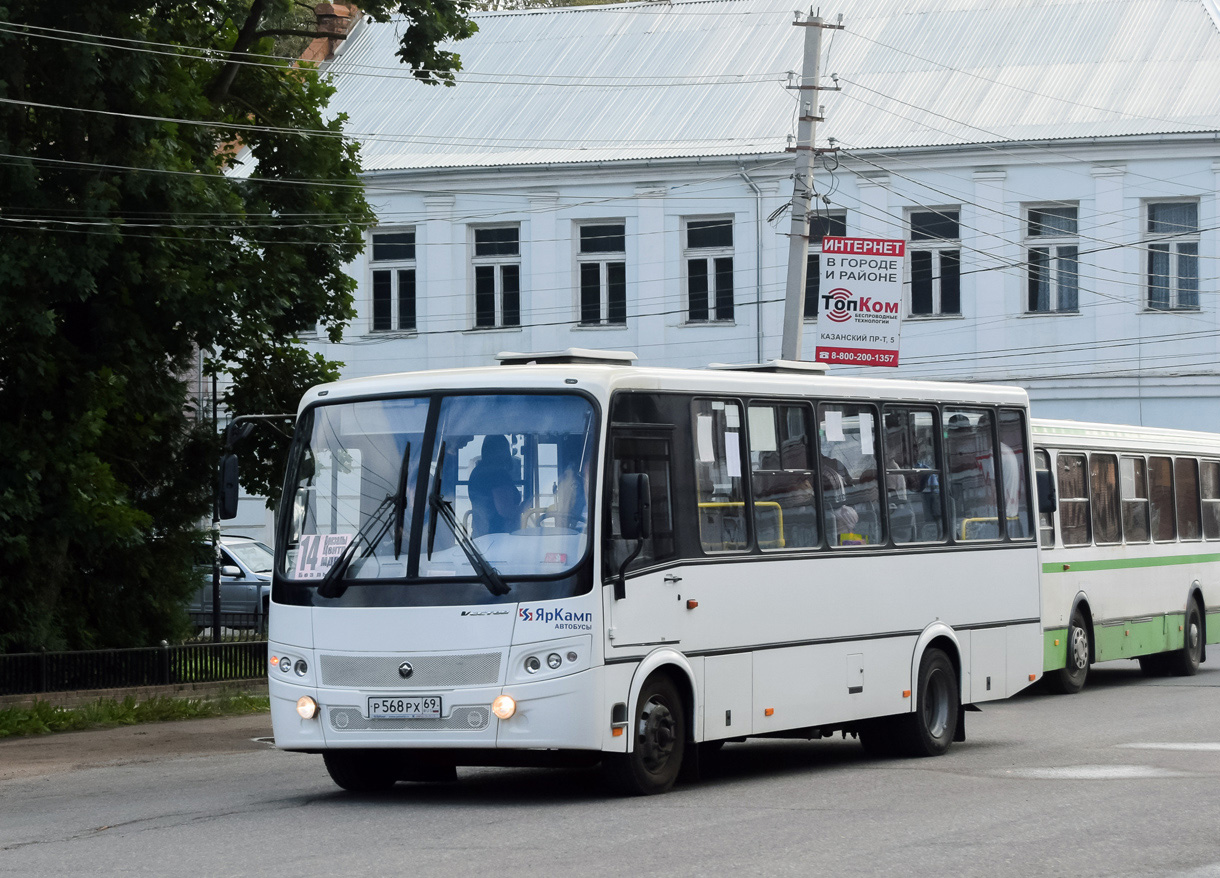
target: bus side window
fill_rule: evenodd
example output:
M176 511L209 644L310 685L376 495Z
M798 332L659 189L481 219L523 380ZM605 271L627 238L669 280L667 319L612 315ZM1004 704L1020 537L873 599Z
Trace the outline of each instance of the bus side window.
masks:
M1122 499L1122 524L1125 541L1129 543L1145 543L1149 541L1149 507L1146 464L1143 458L1135 457L1123 457L1120 461L1120 491Z
M1117 460L1114 455L1093 453L1090 457L1090 479L1092 518L1095 541L1099 544L1115 544L1121 542L1122 536L1120 521L1121 516L1118 487Z
M645 473L649 476L652 532L631 567L637 568L673 557L675 550L672 509L672 471L669 437L614 436L612 440L613 458L606 484L610 502L605 527L605 576L616 576L621 563L634 551L635 544L622 538L619 532L618 489L621 475L628 473Z
M749 444L754 525L759 547L764 550L775 549L810 548L820 546L810 440L808 406L788 403L751 403L748 409Z
M1032 536L1032 525L1030 513L1029 488L1027 483L1028 461L1025 444L1025 424L1023 412L1015 410L1001 410L999 414L999 432L1002 487L1002 495L1005 511L1007 536L1011 539L1022 539Z
M885 410L886 495L892 538L896 544L939 541L945 533L940 492L940 458L936 440L936 411L932 409L915 409L905 406L889 405Z
M1064 545L1086 545L1091 542L1087 463L1084 454L1068 454L1060 452L1057 458L1058 473L1060 528Z
M947 468L947 494L952 515L954 539L966 541L1000 538L998 494L999 480L996 474L995 449L991 426L991 413L986 411L946 409L944 413ZM1002 466L1013 469L1012 450L1001 454L1010 461Z
M1220 539L1220 461L1203 461L1201 465L1201 491L1203 514L1203 529L1205 537L1209 540Z
M734 401L707 399L697 399L692 402L694 468L696 473L698 522L701 545L705 552L745 551L750 548L750 538L746 522L744 488L741 456L743 432L741 405Z
M1042 547L1047 548L1054 547L1055 541L1053 519L1053 512L1039 508L1039 525L1040 543ZM1046 473L1048 478L1050 473L1050 464L1048 452L1041 449L1035 449L1035 468L1041 482L1042 478L1041 474Z
M1178 536L1180 540L1196 541L1201 539L1199 504L1199 482L1198 461L1192 458L1176 458L1174 467L1177 508Z
M879 441L876 410L870 405L843 403L818 405L819 443L819 477L822 488L822 515L828 543L832 546L876 545L884 542L878 485L880 480Z
M1149 458L1151 517L1151 528L1154 541L1161 542L1173 542L1176 538L1176 530L1174 506L1173 471L1171 458L1154 456Z

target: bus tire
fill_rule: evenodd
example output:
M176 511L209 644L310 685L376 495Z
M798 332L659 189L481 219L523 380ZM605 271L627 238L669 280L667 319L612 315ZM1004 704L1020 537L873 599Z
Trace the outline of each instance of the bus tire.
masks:
M324 764L334 783L343 789L352 792L372 792L388 790L396 783L397 779L391 766L387 764L384 754L370 750L330 750L323 753Z
M1083 688L1089 672L1089 657L1090 653L1089 632L1083 611L1078 608L1073 611L1068 629L1065 667L1046 675L1047 684L1052 691L1062 694L1075 694Z
M1184 642L1182 649L1168 655L1168 666L1171 673L1176 676L1192 676L1196 674L1201 662L1203 643L1203 635L1202 618L1198 603L1193 598L1189 604L1185 619Z
M917 679L915 712L902 715L897 726L899 747L905 755L917 757L937 756L945 753L953 741L960 711L960 689L956 671L948 655L940 649L930 648L921 657Z
M684 704L677 688L669 677L659 674L648 678L639 696L634 713L632 750L624 754L606 754L602 763L603 776L611 789L627 795L651 795L665 792L673 786L681 770L686 744L686 721Z

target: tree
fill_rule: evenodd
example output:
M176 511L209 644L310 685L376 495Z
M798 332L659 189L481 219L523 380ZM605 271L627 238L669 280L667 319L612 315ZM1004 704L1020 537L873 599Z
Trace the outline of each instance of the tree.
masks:
M333 373L333 365L303 356L291 340L302 328L320 325L335 341L352 315L353 281L341 269L360 252L373 215L361 192L357 145L341 137L343 119L324 115L332 89L317 73L276 56L277 40L311 33L285 21L294 4L286 0L109 0L78 4L0 0L0 446L7 459L0 480L0 651L146 644L170 635L185 622L181 604L195 586L191 551L210 507L218 438L187 390L205 351L210 368L235 367L231 400L239 407L284 406L275 396ZM395 12L408 16L399 55L423 83L448 83L460 60L437 45L473 32L462 0L370 0L365 12L382 21ZM236 143L248 146L254 162L243 175L229 176Z

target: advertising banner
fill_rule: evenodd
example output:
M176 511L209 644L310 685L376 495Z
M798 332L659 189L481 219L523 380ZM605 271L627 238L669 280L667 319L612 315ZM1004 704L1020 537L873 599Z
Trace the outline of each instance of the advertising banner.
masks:
M815 360L820 362L833 364L898 367L905 241L897 240L827 236L822 240L821 271Z

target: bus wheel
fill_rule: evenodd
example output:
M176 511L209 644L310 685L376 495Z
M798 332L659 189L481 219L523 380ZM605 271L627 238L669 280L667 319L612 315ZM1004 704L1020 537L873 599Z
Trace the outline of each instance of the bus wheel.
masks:
M1048 685L1053 691L1063 694L1073 694L1083 689L1089 670L1089 654L1090 648L1088 631L1083 613L1079 608L1073 611L1068 631L1067 644L1066 666L1051 674L1046 675Z
M953 739L961 707L958 680L953 664L944 651L932 648L926 651L921 658L916 682L917 690L915 711L900 718L899 724L901 749L906 755L919 757L941 755L948 749Z
M1169 658L1169 669L1175 676L1194 676L1197 672L1201 661L1203 641L1203 632L1201 614L1197 603L1192 598L1185 618L1184 645L1180 651L1171 654Z
M672 787L681 769L686 743L686 721L683 703L675 685L668 677L657 675L647 680L637 702L633 727L634 739L631 751L625 754L606 754L603 760L603 773L608 785L619 792L631 795L647 795L665 792Z
M345 790L353 792L371 792L388 790L395 784L397 779L384 754L368 750L330 750L323 753L325 766L335 784Z

